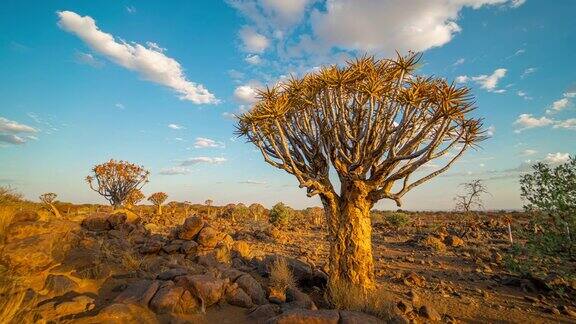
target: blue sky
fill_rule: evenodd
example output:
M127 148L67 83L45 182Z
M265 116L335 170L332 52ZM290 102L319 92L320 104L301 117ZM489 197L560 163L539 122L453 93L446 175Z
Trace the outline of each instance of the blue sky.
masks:
M259 0L142 2L128 1L7 1L0 5L0 185L12 185L33 200L42 192L58 192L60 200L78 202L105 202L83 182L92 165L114 158L139 163L153 172L143 192L165 191L173 199L200 202L210 198L219 204L231 202L260 202L268 206L280 200L299 208L319 204L318 198L308 198L291 176L266 164L253 146L233 137L234 121L230 116L249 108L254 101L254 90L267 84L273 84L291 74L301 75L324 64L343 63L346 59L367 52L383 58L412 49L424 53L420 74L441 76L470 86L477 99L477 115L483 117L493 136L477 151L471 151L445 175L437 178L408 194L403 205L408 209L450 209L459 183L476 178L484 179L492 195L486 198L486 208L520 208L518 175L536 160L560 164L576 151L576 63L576 35L576 1L496 0L361 0L297 0L293 1ZM383 201L376 208L394 208L394 203Z

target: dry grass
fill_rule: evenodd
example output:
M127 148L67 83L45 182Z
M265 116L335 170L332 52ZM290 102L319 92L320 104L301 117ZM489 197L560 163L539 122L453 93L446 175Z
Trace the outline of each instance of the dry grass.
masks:
M289 287L294 287L296 286L294 277L291 271L288 266L286 259L282 258L278 258L272 265L270 275L270 286L280 290L284 290Z
M26 300L26 289L19 285L18 279L14 277L9 269L0 266L0 323L32 323L35 312L32 311L33 306L36 302L36 299Z
M0 243L1 245L4 241L6 232L11 222L14 215L15 210L16 210L14 206L0 206Z
M376 316L388 322L394 317L394 305L390 301L394 299L391 294L381 288L377 288L371 291L367 291L358 286L350 284L346 282L341 282L337 284L331 284L325 295L326 300L336 309L341 309L362 312Z

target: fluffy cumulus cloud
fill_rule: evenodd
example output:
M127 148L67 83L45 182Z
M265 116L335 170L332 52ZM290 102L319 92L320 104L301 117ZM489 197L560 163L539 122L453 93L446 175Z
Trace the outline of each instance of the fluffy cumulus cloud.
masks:
M165 55L164 50L154 43L148 43L146 47L137 43L128 43L121 40L117 41L113 35L101 31L92 17L88 16L81 16L74 12L68 11L58 11L58 24L61 28L76 35L95 51L117 64L127 69L138 72L145 79L169 87L177 93L181 99L190 101L196 104L211 104L218 103L218 99L202 85L187 80L180 64L174 59Z
M243 45L243 50L250 53L263 53L269 45L269 41L267 37L257 32L252 27L245 26L240 30L239 35L242 41Z
M387 55L393 54L396 50L403 53L409 50L422 51L443 45L451 41L454 36L463 30L458 24L461 11L466 7L476 9L486 6L499 6L518 7L523 4L524 0L416 0L410 1L395 0L227 0L229 4L249 20L250 26L242 29L240 35L246 45L246 35L261 35L260 49L267 47L271 42L277 42L278 46L274 46L281 59L311 54L315 57L319 54L352 51L376 53ZM251 34L247 28L253 28Z
M200 157L194 157L181 161L180 166L181 167L190 166L198 164L219 164L223 163L227 161L227 159L222 157L210 157L202 156Z
M260 56L255 54L250 54L246 56L245 61L250 64L253 65L258 65L262 63L262 60Z
M555 153L548 153L546 157L544 158L544 162L554 164L560 164L564 163L568 161L570 157L569 153L564 153L559 152Z
M515 132L519 133L520 132L527 129L542 127L549 126L555 123L553 120L543 116L539 118L535 117L531 114L521 114L513 124L518 127Z
M396 50L403 52L409 50L422 51L448 43L461 29L457 22L461 10L465 7L479 8L486 5L506 4L509 0L418 0L414 1L392 0L326 0L325 10L315 9L311 15L311 23L315 38L331 47L338 47L362 51L392 53Z
M469 77L464 75L465 76L459 76L456 78L456 82L461 83L465 83L471 81L475 82L479 86L484 89L490 92L502 93L506 91L502 89L497 89L498 84L501 79L504 78L508 70L503 68L497 68L492 74L488 75L481 75Z
M257 90L255 86L254 85L246 84L247 85L242 85L237 87L234 91L234 97L239 101L246 104L251 104L257 101Z
M563 94L562 98L559 99L553 102L549 109L545 110L547 114L551 114L559 112L571 106L573 102L573 100L576 96L576 92L567 92Z
M224 147L224 143L220 142L207 138L201 137L199 137L195 139L194 146L196 148L222 148Z
M31 140L36 140L37 138L34 134L39 131L33 127L14 121L7 119L3 117L0 117L0 144L9 144L20 145L25 143Z
M559 129L576 130L576 118L571 118L569 119L558 121L554 124L553 128Z

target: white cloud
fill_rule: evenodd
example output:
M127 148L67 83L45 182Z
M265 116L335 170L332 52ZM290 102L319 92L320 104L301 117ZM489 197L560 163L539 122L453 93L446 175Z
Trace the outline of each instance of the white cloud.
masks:
M260 34L250 27L246 26L240 30L239 35L243 43L243 48L246 52L253 53L263 53L269 45L269 40L264 35Z
M197 104L214 104L220 102L210 92L201 85L187 80L179 63L174 59L167 56L150 42L147 48L137 43L128 43L124 41L117 42L113 35L101 31L92 17L88 16L83 17L71 11L58 11L59 20L58 24L62 29L75 34L94 50L121 66L139 73L145 79L169 87L179 94L180 99L187 100Z
M525 69L521 75L522 80L523 79L537 71L537 69L533 67L532 67Z
M37 130L33 127L10 120L6 119L7 118L0 117L0 133L13 133L11 134L19 133L37 133Z
M465 63L465 59L464 58L460 58L458 59L452 64L453 66L457 66L461 65Z
M97 68L104 66L103 62L95 58L92 54L80 52L76 52L75 55L75 61L80 64L83 64L91 66Z
M246 85L242 85L237 87L234 91L234 97L242 103L251 104L257 101L257 90L254 86L247 84Z
M177 167L173 167L162 169L159 173L159 174L164 175L183 175L191 173L191 169L190 171L189 169L184 167L180 167L176 166Z
M227 161L227 159L222 157L208 157L203 156L199 157L193 157L180 162L180 166L184 167L185 166L190 166L192 165L204 163L209 164L219 164L223 163Z
M525 92L521 90L520 89L517 93L518 96L526 100L532 100L533 98L531 97Z
M405 52L409 50L422 51L448 43L462 28L456 23L460 17L459 13L465 7L477 9L486 5L506 4L509 0L421 0L411 1L389 0L331 0L326 2L325 10L315 9L311 15L311 24L315 40L327 47L343 48L361 51L391 53L395 50Z
M258 55L254 54L250 54L246 56L245 61L250 64L253 65L259 65L262 61L261 57Z
M559 128L571 130L576 130L576 118L570 118L572 119L561 120L563 121L558 121L554 124L553 128Z
M264 10L268 15L273 17L283 26L287 26L293 24L297 22L301 19L303 15L307 5L314 1L306 0L260 0L260 4L261 4Z
M538 151L531 149L527 149L521 152L522 157L523 156L530 156L536 154Z
M571 106L572 104L572 99L576 96L576 92L568 92L563 94L562 98L555 101L554 101L550 107L550 109L546 110L546 114L556 113L561 111Z
M546 157L544 158L544 162L550 163L553 164L560 164L564 163L568 161L570 156L569 153L564 153L558 152L556 153L548 153Z
M490 75L482 75L474 76L470 77L465 75L459 76L455 79L457 83L465 83L470 81L474 81L477 84L482 88L490 92L502 93L506 91L502 89L496 89L500 80L506 75L507 69L502 68L498 68Z
M37 140L37 137L32 135L38 132L38 130L30 126L0 117L0 147L4 143L11 144L20 145L25 143L31 140Z
M521 6L527 1L525 0L512 0L510 6L514 8L516 8Z
M521 114L513 124L520 127L514 132L519 133L524 130L533 128L542 127L548 126L553 124L554 122L553 120L546 117L537 118L532 116L532 114Z
M185 127L177 124L170 124L169 123L168 128L175 130L180 130L185 129Z
M125 7L126 11L130 14L132 14L136 13L137 10L136 9L134 6L127 6Z
M491 137L494 136L496 129L496 127L492 125L488 127L486 131L486 135Z
M268 184L264 181L252 180L246 180L244 181L238 181L239 184L248 184L259 185L263 185Z
M121 103L116 103L115 106L117 108L123 110L125 109L125 106Z
M207 138L199 137L195 139L194 146L196 148L223 148L224 146L223 142L218 142L214 140Z

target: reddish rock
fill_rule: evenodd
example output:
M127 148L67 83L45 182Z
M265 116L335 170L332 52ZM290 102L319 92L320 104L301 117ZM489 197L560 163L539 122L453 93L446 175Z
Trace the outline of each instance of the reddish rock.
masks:
M173 312L174 313L193 313L198 309L199 305L198 301L192 296L190 292L183 287L177 286L172 282L168 281L161 287L158 290L154 296L150 301L150 308L160 314Z
M178 238L185 240L191 240L195 239L197 235L204 226L205 225L204 221L200 218L196 216L192 216L187 218L182 226L180 231L178 234Z
M338 311L334 310L313 310L294 309L285 312L267 321L268 324L338 324L340 317Z
M247 293L251 298L254 303L260 305L266 303L266 296L264 291L262 287L259 282L255 280L252 276L247 274L243 275L236 279L235 283Z
M225 234L218 231L211 227L207 226L202 228L199 233L197 238L197 242L203 247L208 248L214 248L219 243L224 240Z

